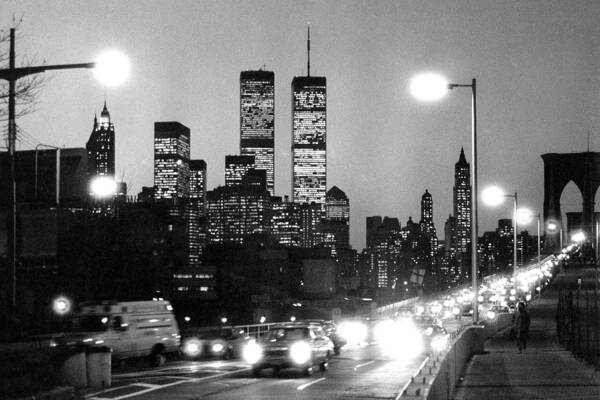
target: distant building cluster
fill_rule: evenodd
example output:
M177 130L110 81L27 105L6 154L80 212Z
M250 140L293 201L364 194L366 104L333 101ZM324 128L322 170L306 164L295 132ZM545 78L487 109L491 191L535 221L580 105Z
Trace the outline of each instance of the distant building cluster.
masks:
M115 176L115 128L105 102L99 118L94 117L93 128L85 149L22 151L17 156L18 199L20 212L19 285L31 285L19 291L23 296L41 291L42 281L85 299L149 297L150 292L169 297L198 311L198 304L218 300L221 307L254 309L256 316L271 313L273 304L287 304L292 297L330 298L338 292L359 298L398 299L455 285L469 279L472 199L469 165L462 150L454 169L453 212L444 225L444 240L439 239L433 220L433 198L427 189L421 197L421 221L408 220L403 227L398 218L374 216L366 218L366 248L360 253L350 247L350 200L344 191L335 185L327 187L327 78L310 76L310 63L307 76L293 77L291 85L291 196L275 196L275 98L274 71L243 71L240 75L240 153L225 156L224 186L207 189L207 163L190 157L192 131L179 121L159 121L154 124L154 182L135 196L127 196L127 185ZM512 221L500 220L497 231L484 233L478 249L482 272L491 273L507 267L512 253ZM520 261L527 259L532 239L525 231L519 237ZM96 190L93 183L99 178L114 180L107 194Z

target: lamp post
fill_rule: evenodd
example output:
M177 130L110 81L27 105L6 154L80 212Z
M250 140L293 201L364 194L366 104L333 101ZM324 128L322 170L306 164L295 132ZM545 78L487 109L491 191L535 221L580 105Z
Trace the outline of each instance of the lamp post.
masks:
M56 196L56 205L58 209L60 202L60 158L61 148L57 146L42 144L38 144L35 148L35 176L34 187L35 199L37 202L38 196L38 149L41 147L46 147L56 149L56 188L55 192Z
M7 249L10 274L10 302L12 314L16 311L16 237L17 215L16 183L15 174L16 130L16 82L23 77L53 70L76 69L89 69L98 67L97 76L110 85L114 85L128 74L128 64L123 57L116 62L115 53L108 53L96 62L20 67L15 67L15 29L11 27L10 32L9 69L0 69L0 79L8 81L9 85L8 104L9 111L8 118L8 144L10 192L7 240Z
M443 77L436 74L426 73L414 77L411 82L410 89L413 95L418 99L424 101L433 101L441 99L449 90L462 87L471 88L471 118L472 116L471 144L472 154L471 159L472 169L471 180L472 196L471 219L471 266L473 301L473 324L476 324L478 320L478 295L477 272L477 248L478 230L477 171L477 124L476 101L476 79L472 79L470 84L464 84L450 83Z
M514 198L513 209L513 274L517 274L517 217L518 195L516 191L514 194L506 194L499 188L495 186L492 186L485 189L482 193L482 198L485 203L491 206L497 206L503 202L503 198L510 197Z

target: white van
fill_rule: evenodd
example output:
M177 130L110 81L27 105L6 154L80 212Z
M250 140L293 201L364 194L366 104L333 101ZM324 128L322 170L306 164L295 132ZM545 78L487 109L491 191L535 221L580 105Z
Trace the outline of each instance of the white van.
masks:
M165 360L164 354L179 351L180 335L170 302L163 300L147 301L105 302L98 304L82 306L80 311L70 317L69 331L67 335L71 340L76 337L85 343L112 347L112 359L119 360L135 357L148 357L153 365L162 365Z

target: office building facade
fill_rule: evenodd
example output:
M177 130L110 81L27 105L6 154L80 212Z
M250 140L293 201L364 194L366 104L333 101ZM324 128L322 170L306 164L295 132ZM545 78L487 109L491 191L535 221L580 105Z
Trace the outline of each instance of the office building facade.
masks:
M189 128L178 122L169 121L171 122L155 122L154 143L154 175L155 199L175 199L188 198L190 193L190 132Z
M260 70L258 71L243 71L240 75L240 155L245 156L253 156L255 160L255 168L266 171L267 188L270 194L274 196L274 176L275 172L274 151L274 104L275 100L274 83L274 72Z
M326 77L294 77L292 85L292 193L294 202L303 203L315 203L324 208L326 189L326 135L327 129L326 102Z

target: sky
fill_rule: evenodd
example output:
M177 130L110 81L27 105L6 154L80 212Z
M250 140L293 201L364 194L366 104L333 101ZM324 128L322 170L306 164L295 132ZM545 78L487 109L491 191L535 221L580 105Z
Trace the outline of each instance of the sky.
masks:
M540 154L579 152L600 150L600 2L592 0L555 1L547 0L415 0L327 1L309 0L235 1L219 0L89 1L5 0L0 3L0 28L11 28L13 17L21 19L16 50L19 67L24 57L51 64L90 62L103 50L117 48L128 56L132 65L131 77L120 87L104 88L87 69L46 73L48 80L38 99L36 111L16 121L28 137L16 147L27 150L33 142L69 147L84 147L92 129L94 114L100 114L105 98L116 130L116 175L128 183L130 195L153 183L153 122L175 120L191 128L191 157L208 162L208 189L224 184L224 155L239 154L239 72L263 67L275 72L275 191L280 197L291 193L291 78L306 74L306 26L311 25L311 75L327 77L327 187L337 186L348 195L351 205L351 245L360 251L365 245L365 217L376 215L398 217L404 226L409 217L420 220L420 198L427 188L434 198L434 220L439 237L443 239L444 222L452 210L453 171L462 146L471 159L471 90L457 88L437 103L418 103L407 90L411 77L422 71L442 72L452 83L468 83L477 78L478 156L479 188L496 183L510 193L517 192L520 203L541 212L543 203L543 163ZM479 232L495 229L498 218L510 218L511 203L495 208L479 206ZM571 183L562 196L563 210L580 211L581 197Z

